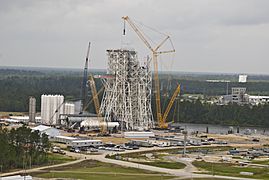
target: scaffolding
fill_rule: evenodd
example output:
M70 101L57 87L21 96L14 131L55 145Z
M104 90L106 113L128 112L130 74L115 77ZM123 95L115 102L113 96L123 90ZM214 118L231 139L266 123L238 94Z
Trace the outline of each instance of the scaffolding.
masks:
M149 129L153 127L153 119L151 107L151 99L152 79L152 75L150 69L150 60L148 57L145 64L141 65L137 57L137 53L132 50L116 49L118 50L107 50L108 58L108 65L107 74L109 75L102 79L105 89L100 109L101 113L104 115L106 122L114 121L118 121L121 126L121 130L145 130Z

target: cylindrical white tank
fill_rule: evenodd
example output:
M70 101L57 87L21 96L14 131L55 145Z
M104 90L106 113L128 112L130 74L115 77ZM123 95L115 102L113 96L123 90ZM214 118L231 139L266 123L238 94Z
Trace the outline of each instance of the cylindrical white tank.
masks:
M35 122L36 108L36 98L34 97L29 97L29 121L31 122Z
M75 112L75 105L72 103L65 103L64 108L64 114L74 114Z
M114 127L118 128L119 127L119 123L117 122L106 122L108 123L104 122L100 123L99 119L96 117L92 117L86 120L82 121L80 126L82 127L83 125L85 128L92 129L98 129L102 126L100 125L105 126L107 126L108 129L113 129Z
M63 114L63 110L64 96L60 95L42 95L41 98L41 121L43 124L54 125L58 123L59 115L62 114Z

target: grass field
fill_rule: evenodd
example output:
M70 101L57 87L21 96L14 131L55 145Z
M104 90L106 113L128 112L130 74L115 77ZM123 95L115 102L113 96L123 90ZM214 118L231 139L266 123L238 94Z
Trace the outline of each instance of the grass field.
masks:
M153 166L164 168L173 169L181 169L185 168L186 165L182 163L178 162L174 162L160 161L155 161L153 162L138 162L141 164Z
M34 177L49 178L72 178L86 180L92 180L90 179L98 180L107 179L114 180L119 179L134 180L138 178L140 179L138 180L143 180L150 179L152 180L171 179L175 177L171 176L166 175L168 174L164 174L133 168L129 168L111 164L99 162L97 161L87 160L89 161L83 161L83 162L67 166L59 167L52 169L48 169L47 172L37 173L39 174L33 174Z
M254 160L250 162L254 164L268 165L269 165L269 159L265 160Z
M131 153L127 153L120 156L125 157L129 157L131 158L136 157L140 157L145 155L143 154L152 153L163 153L174 154L178 154L180 150L181 152L183 149L183 147L175 147L177 148L169 149L163 149L148 151L144 151ZM214 146L210 147L187 147L187 150L190 152L194 152L200 150L208 150L208 152L225 151L226 151L232 148L231 146ZM115 156L111 156L110 158L115 158Z
M71 161L74 161L75 159L71 157L64 155L53 153L49 153L48 156L48 164L59 164Z
M208 174L220 175L229 176L245 177L261 179L269 179L269 169L267 168L263 168L245 167L237 166L233 164L229 163L213 163L202 161L194 161L193 163L194 167L195 165L198 169L208 171ZM255 174L252 176L246 176L240 175L240 172L251 172Z

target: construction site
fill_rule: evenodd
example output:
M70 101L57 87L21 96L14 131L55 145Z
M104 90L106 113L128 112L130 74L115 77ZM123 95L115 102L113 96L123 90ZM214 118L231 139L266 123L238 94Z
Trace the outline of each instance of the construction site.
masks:
M5 123L12 124L11 128L21 126L21 121L34 131L46 134L52 145L49 153L57 153L61 156L70 157L79 165L72 166L73 162L64 164L71 167L67 172L58 176L69 178L75 176L72 171L74 167L79 169L77 173L81 173L84 179L87 172L90 178L96 172L92 172L92 165L98 161L98 167L109 166L108 172L97 172L97 175L110 175L117 178L111 164L120 168L134 168L134 175L123 172L120 176L126 175L131 177L140 176L137 170L149 171L144 174L146 180L150 171L156 179L180 177L188 179L193 178L214 178L237 179L241 177L245 179L258 178L268 178L269 144L268 134L260 129L258 134L255 128L240 130L238 125L236 132L230 126L228 131L213 133L206 123L206 128L200 127L199 131L182 127L168 118L171 113L175 114L173 107L176 100L181 101L181 83L177 82L171 86L171 81L166 82L168 87L177 87L169 94L162 94L159 78L159 64L160 56L176 53L170 36L162 33L162 39L157 43L151 43L150 35L145 33L135 21L124 15L122 36L126 37L131 30L136 36L137 40L148 53L145 59L138 56L139 52L131 48L115 48L106 50L107 60L106 72L102 74L91 72L90 64L95 62L90 58L92 42L88 44L82 78L79 98L69 99L60 94L41 94L41 117L37 116L36 109L36 100L34 96L29 97L29 117L21 116L3 119ZM44 171L28 168L32 176L43 177L42 174L46 174L48 178L54 178L54 174L60 173L57 166L47 166ZM4 175L11 175L22 174L21 172L12 172ZM101 82L102 86L97 88L96 81ZM236 88L240 92L245 92L244 88ZM162 97L166 97L168 101L164 102ZM85 170L87 164L89 169ZM80 171L82 166L84 170Z
M150 43L143 31L127 16L121 18L124 24L123 31L123 36L127 36L126 29L129 28L137 35L137 41L141 41L144 47L149 53L145 61L139 59L137 51L124 48L109 49L106 51L107 55L107 63L106 74L94 74L89 71L89 67L91 42L89 42L86 56L82 83L81 88L80 98L73 100L65 101L63 96L59 95L42 95L41 102L41 119L39 123L46 125L64 128L70 131L89 132L96 132L102 135L107 135L113 132L140 131L148 131L152 129L167 129L168 125L166 121L172 106L180 91L179 83L164 112L161 108L160 87L158 73L158 58L161 54L176 53L169 35L167 35L155 46ZM94 104L95 112L94 114L87 112L90 103ZM97 89L95 82L96 79L101 80L103 88ZM168 43L171 49L163 51L160 50L162 46Z

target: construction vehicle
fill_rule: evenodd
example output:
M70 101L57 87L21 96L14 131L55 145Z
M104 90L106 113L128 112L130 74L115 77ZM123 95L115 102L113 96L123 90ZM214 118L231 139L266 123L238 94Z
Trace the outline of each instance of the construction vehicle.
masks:
M158 73L158 55L162 54L171 53L175 52L170 36L166 35L165 34L166 37L155 47L154 48L150 42L149 44L149 42L142 31L138 29L138 28L127 15L121 18L124 20L124 25L123 34L124 36L126 31L125 28L125 22L127 22L146 46L152 53L152 57L154 66L154 86L155 90L156 110L156 115L159 128L164 129L162 128L166 128L165 121L163 120L166 120L162 118L162 114L160 98L160 89ZM163 51L159 51L159 50L168 40L170 41L172 48L171 50Z

